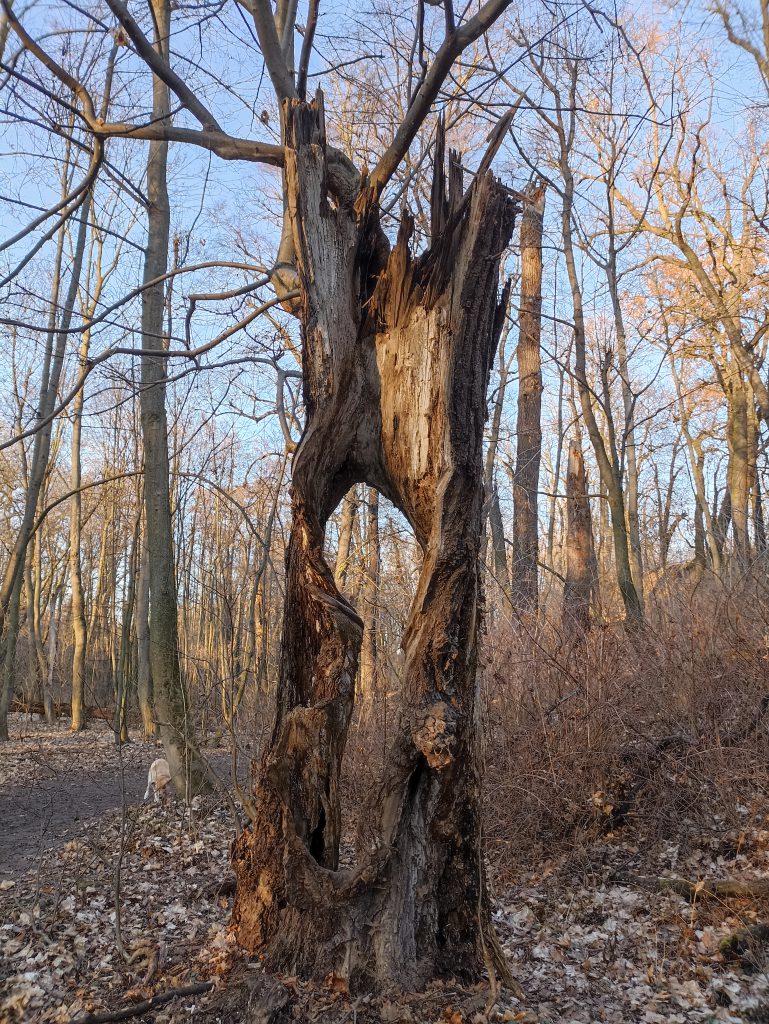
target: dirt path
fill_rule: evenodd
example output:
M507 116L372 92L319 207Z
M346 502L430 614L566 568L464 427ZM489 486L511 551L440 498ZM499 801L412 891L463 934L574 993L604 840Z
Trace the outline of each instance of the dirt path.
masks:
M146 786L146 773L143 768L129 768L121 775L95 777L87 772L74 772L35 782L30 786L16 786L0 791L0 873L5 877L19 875L31 868L45 850L62 845L83 830L82 822L121 805L124 797L129 805L139 803Z
M0 747L0 879L16 877L35 866L44 850L59 847L88 829L86 823L121 805L135 806L141 801L146 788L148 767L155 758L162 756L162 749L156 744L135 740L119 750L114 745L112 734L100 722L84 734L69 734L65 723L55 730L12 715L12 741ZM226 777L230 761L227 751L217 750L207 755L218 775Z

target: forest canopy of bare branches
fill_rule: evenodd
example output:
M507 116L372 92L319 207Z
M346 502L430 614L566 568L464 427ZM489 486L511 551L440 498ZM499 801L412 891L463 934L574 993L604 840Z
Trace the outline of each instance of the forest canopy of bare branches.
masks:
M766 491L769 487L769 3L765 0L640 3L416 0L413 5L283 0L0 0L0 378L0 833L0 1016L11 1021L475 1021L760 1021L769 1013L769 743L769 601Z

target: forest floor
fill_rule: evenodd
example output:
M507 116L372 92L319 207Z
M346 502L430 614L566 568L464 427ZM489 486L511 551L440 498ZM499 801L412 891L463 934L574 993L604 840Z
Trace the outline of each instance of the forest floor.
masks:
M196 811L141 803L148 765L159 754L154 744L134 742L117 751L103 723L81 737L16 720L27 735L0 748L0 894L0 1022L70 1022L89 1014L129 1007L140 1011L132 1020L156 1024L314 1021L320 1024L455 1024L513 1020L531 1024L656 1024L686 1022L769 1022L769 942L724 952L722 942L746 927L769 923L769 899L711 899L701 886L691 900L657 886L657 877L767 879L769 875L769 805L738 806L731 822L716 821L706 835L662 836L630 825L613 833L588 837L557 856L504 871L505 886L495 893L497 930L526 998L523 1003L502 991L490 1007L488 983L468 991L447 980L418 995L351 999L337 978L325 986L304 985L293 978L269 979L237 951L227 931L233 888L227 860L236 825L226 805L212 798ZM140 1010L142 1002L170 991L213 982L213 987ZM211 759L225 771L228 752L216 749ZM249 999L263 1010L248 1011Z

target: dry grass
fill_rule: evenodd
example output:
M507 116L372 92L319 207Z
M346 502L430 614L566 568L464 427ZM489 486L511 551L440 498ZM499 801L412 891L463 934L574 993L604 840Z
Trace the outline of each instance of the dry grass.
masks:
M641 827L649 838L677 836L681 841L734 827L746 807L756 809L769 799L769 687L769 592L763 580L751 579L730 587L707 576L696 583L680 583L675 592L649 602L647 628L631 635L619 624L597 625L582 643L549 623L535 630L508 625L489 630L484 690L484 721L488 834L492 859L503 875L541 851L559 851L629 822Z

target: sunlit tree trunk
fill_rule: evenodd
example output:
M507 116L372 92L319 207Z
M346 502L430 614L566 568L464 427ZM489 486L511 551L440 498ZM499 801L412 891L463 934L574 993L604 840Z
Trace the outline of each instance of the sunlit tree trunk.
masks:
M614 187L617 173L615 140L611 140L614 159L606 173L607 205L607 252L605 270L613 314L624 419L624 426L620 448L623 455L626 479L626 505L631 575L639 604L643 610L644 592L644 570L639 517L639 477L636 432L635 399L631 385L630 370L625 322L620 295L620 275L618 267L617 239L615 223L615 202Z
M750 484L748 430L748 411L746 390L742 381L737 377L732 377L729 389L728 442L729 447L728 484L731 501L731 512L735 554L738 566L743 569L747 566L750 558L750 545L748 528L749 518L749 490Z
M542 437L541 424L542 380L540 344L542 296L542 243L545 190L541 185L525 197L521 225L521 288L517 358L519 374L516 466L513 491L513 531L512 584L513 600L521 610L536 612L538 607L539 481Z
M166 359L156 355L143 355L141 363L141 419L144 448L144 477L147 543L149 551L150 601L150 656L155 715L176 790L188 799L204 786L206 772L198 751L194 733L193 717L180 667L170 488L167 420L165 402ZM143 278L145 285L167 273L170 211L167 187L168 142L150 142L147 174L148 232ZM162 282L145 288L142 293L142 332L144 348L156 352L164 347L164 288ZM155 25L155 48L167 58L170 27L170 0L152 0ZM156 75L153 79L153 121L162 122L170 118L168 88Z
M689 410L685 401L677 364L671 348L669 347L669 362L677 398L681 430L686 444L695 494L695 500L701 516L713 571L717 573L721 571L721 550L714 531L714 524L707 498L704 468L704 456L701 437L695 438L691 431Z
M732 519L732 507L731 496L728 484L728 473L727 476L727 485L724 490L720 506L715 517L714 526L714 535L719 555L719 560L721 563L724 559L725 548Z
M754 545L757 554L765 552L767 548L767 541L762 502L761 477L759 466L759 449L761 441L761 423L752 393L752 389L748 388L748 408L747 433L749 464L748 470L751 493L751 516L753 525Z

